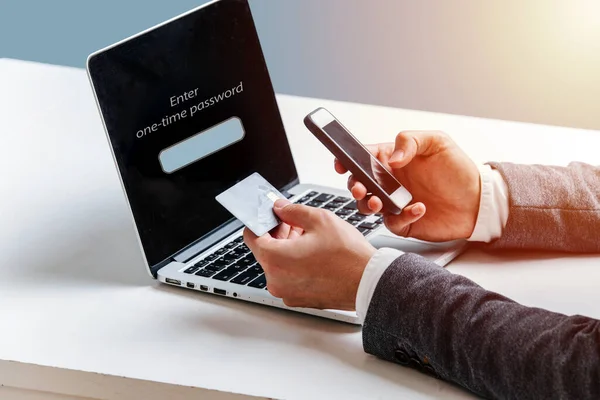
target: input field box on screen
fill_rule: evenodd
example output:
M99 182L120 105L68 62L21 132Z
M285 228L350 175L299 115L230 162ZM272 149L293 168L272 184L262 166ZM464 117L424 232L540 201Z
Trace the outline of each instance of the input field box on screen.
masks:
M187 139L184 140L161 151L159 155L159 160L162 168L165 173L172 173L238 142L244 138L245 132L242 122L238 117L232 117Z

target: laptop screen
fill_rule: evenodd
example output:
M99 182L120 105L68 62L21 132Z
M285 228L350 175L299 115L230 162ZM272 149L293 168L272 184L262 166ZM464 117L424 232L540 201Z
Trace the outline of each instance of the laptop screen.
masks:
M214 199L217 195L256 171L278 188L283 188L297 179L297 174L247 0L222 0L198 9L167 23L91 56L88 62L88 69L148 263L154 267L234 218Z

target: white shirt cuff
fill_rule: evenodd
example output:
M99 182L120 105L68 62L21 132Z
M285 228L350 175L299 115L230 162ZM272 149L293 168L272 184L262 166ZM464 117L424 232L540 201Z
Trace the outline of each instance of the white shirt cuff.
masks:
M479 166L481 185L481 193L479 211L475 227L469 241L482 242L488 243L500 237L508 219L509 208L508 193L508 188L504 180L498 171L493 169L488 165Z
M372 256L363 273L359 286L356 299L356 311L360 321L360 323L364 322L373 294L381 277L394 260L404 254L402 251L389 248L381 248Z

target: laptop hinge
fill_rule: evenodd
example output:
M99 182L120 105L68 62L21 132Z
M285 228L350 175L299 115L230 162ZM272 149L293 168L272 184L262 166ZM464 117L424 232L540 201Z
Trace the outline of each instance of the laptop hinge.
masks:
M188 261L203 251L209 248L233 233L243 228L243 224L237 220L233 220L225 225L221 226L210 234L206 236L177 254L173 258L174 261L184 263Z
M293 196L288 191L299 184L299 179L295 179L295 180L288 184L283 187L284 188L279 189L282 194L289 198Z

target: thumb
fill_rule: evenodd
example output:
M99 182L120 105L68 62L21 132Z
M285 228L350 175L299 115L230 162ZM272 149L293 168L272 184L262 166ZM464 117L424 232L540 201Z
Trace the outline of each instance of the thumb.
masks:
M422 203L415 203L403 209L401 214L397 215L390 215L385 217L385 223L387 228L392 232L399 236L408 237L410 236L411 224L415 223L424 216L426 212L426 206Z
M316 219L318 210L308 206L297 204L293 204L284 199L280 199L275 202L273 210L276 215L284 222L291 226L306 229L314 226Z
M388 162L391 168L402 168L411 162L415 156L430 156L439 152L446 146L449 137L444 133L440 131L405 131L398 134L395 141L395 148Z

